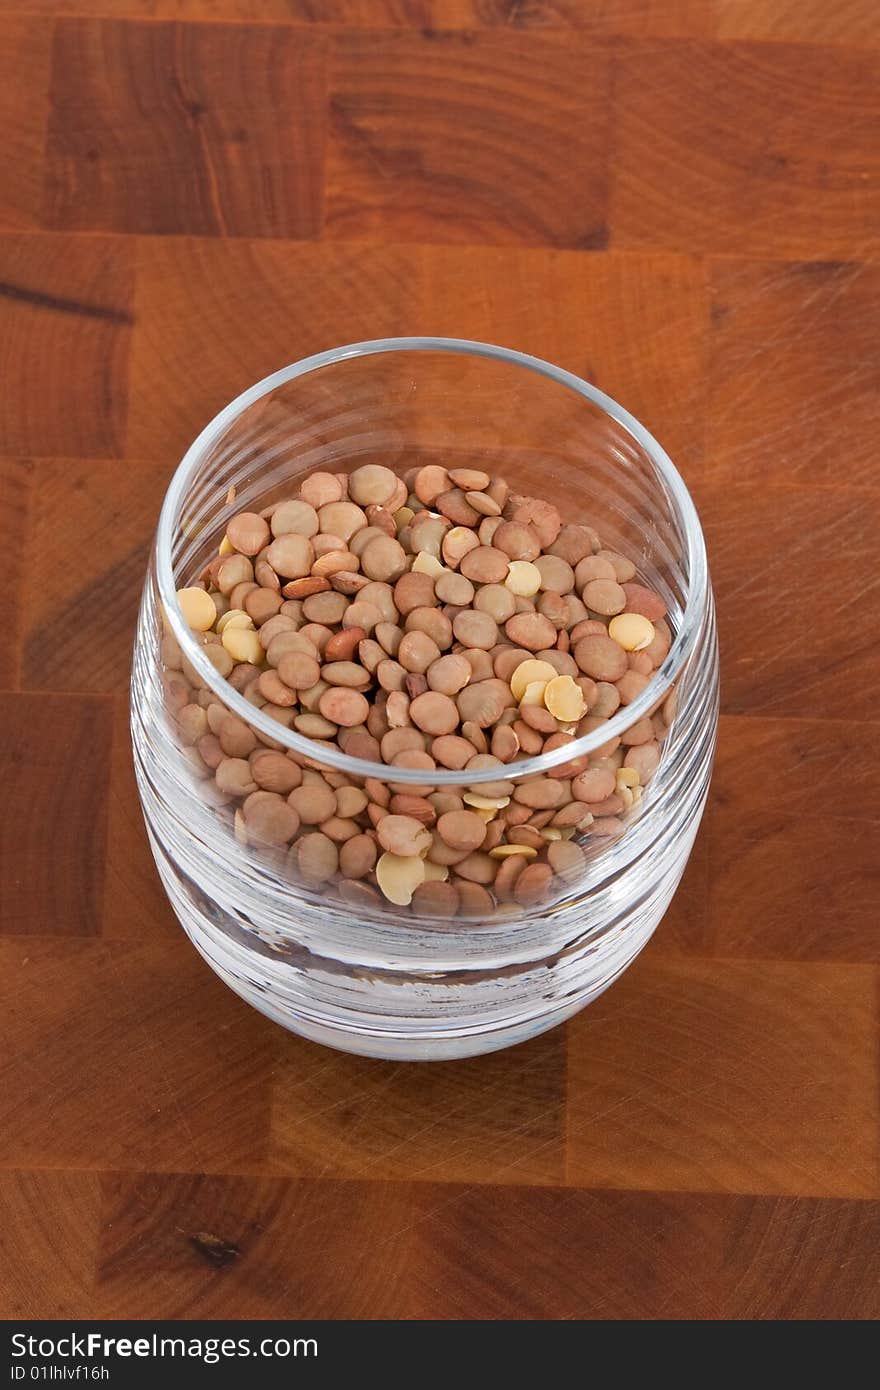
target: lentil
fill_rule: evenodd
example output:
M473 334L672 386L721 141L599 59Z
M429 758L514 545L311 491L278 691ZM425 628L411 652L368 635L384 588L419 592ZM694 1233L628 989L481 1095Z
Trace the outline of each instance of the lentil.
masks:
M627 612L615 617L609 625L609 636L628 652L640 652L649 646L655 638L655 630L651 621L643 615L631 612Z
M203 589L195 587L178 590L176 596L185 620L193 630L201 632L210 630L217 619L217 611L213 598Z
M661 744L675 711L675 690L662 690L649 714L591 754L570 758L550 775L516 780L517 760L567 746L572 737L592 733L646 689L672 644L665 600L638 577L631 559L603 546L591 526L562 522L557 507L543 499L510 494L506 482L479 469L428 464L401 477L382 464L363 464L347 475L318 472L302 478L298 493L260 511L232 515L216 555L193 586L177 591L181 613L218 673L267 717L316 741L314 759L286 752L220 703L168 633L162 641L163 687L192 771L205 780L205 799L227 818L239 843L282 854L292 873L315 891L329 884L355 909L387 902L433 918L515 915L576 884L584 872L583 838L621 835L660 763ZM419 784L353 778L321 767L321 746L338 747L349 756L420 771ZM436 789L429 779L437 766L462 775L461 789ZM496 767L495 780L467 787L468 774Z
M387 851L379 859L376 866L376 875L379 888L387 900L399 906L409 906L415 889L425 882L426 876L425 864L420 857L402 857Z

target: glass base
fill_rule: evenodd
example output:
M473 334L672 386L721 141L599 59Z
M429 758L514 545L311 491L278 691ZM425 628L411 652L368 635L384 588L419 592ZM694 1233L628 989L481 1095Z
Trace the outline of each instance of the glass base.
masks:
M353 1054L399 1061L439 1061L485 1054L522 1043L561 1024L599 997L629 966L653 934L672 897L691 846L683 843L679 869L659 879L648 898L615 922L614 929L599 951L577 949L575 963L558 956L486 972L436 972L433 977L363 968L302 952L298 955L256 937L246 917L220 906L167 858L151 834L151 846L165 890L187 936L208 965L231 990L278 1025L319 1044ZM511 1017L510 1005L518 1001L525 1007Z

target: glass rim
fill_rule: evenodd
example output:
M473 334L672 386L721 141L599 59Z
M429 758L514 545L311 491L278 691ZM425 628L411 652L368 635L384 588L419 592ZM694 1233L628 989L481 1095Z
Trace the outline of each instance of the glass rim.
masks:
M598 728L553 751L502 765L506 777L517 778L544 774L561 765L593 753L649 713L677 679L693 649L702 624L708 596L708 570L705 544L696 508L684 481L660 443L634 416L612 398L578 376L543 359L497 345L465 339L417 336L360 341L308 356L269 375L242 392L213 417L188 448L168 485L160 514L155 545L157 584L165 616L185 658L224 704L256 730L297 755L355 777L410 784L424 783L429 774L432 786L471 786L499 780L501 768L494 766L466 771L399 768L390 764L357 759L277 723L248 701L216 670L186 624L176 596L172 554L176 519L190 484L211 449L237 417L268 393L302 376L345 360L391 352L433 352L478 357L515 365L569 389L608 415L639 444L666 485L682 529L687 561L688 590L682 619L666 657L641 693Z

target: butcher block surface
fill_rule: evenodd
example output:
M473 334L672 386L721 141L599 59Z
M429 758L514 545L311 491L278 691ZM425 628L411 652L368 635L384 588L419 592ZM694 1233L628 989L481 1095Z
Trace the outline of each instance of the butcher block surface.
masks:
M867 0L216 0L0 0L0 107L6 156L0 187L0 548L4 572L0 673L0 1312L8 1318L872 1318L880 1313L878 1121L880 468L880 8ZM283 1032L228 991L193 952L159 888L137 803L127 733L127 679L140 585L163 492L188 443L219 407L264 374L321 348L399 333L485 339L550 359L598 384L648 425L678 463L702 514L719 608L723 709L712 797L683 885L653 941L618 984L568 1025L504 1054L432 1065L381 1063L334 1053Z

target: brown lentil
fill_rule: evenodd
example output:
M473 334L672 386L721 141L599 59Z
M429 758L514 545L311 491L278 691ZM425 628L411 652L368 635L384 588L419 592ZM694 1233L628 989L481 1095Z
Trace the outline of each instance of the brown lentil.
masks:
M551 622L541 614L524 612L516 614L505 623L505 632L511 642L528 650L536 652L553 645L556 638L556 632Z
M486 826L480 817L472 810L449 811L437 820L437 831L441 839L449 848L470 853L478 849L483 843L486 837Z
M267 717L314 740L315 760L289 753L226 710L168 634L163 640L164 690L195 775L206 778L205 798L231 820L238 842L285 854L291 872L315 890L334 880L340 897L358 908L390 902L428 917L476 916L530 909L583 874L583 836L619 836L660 763L661 744L675 708L675 690L661 693L649 714L592 754L570 758L549 776L515 779L518 759L567 747L574 737L592 733L646 689L672 644L664 599L637 578L631 559L603 546L592 527L562 521L557 507L544 499L510 494L507 483L473 467L420 466L400 478L384 464L363 464L349 475L318 472L302 479L298 495L230 518L218 554L202 571L201 585L178 591L179 609L218 673ZM355 778L321 767L321 746L425 775L418 784ZM436 789L428 779L438 766L461 774L460 789ZM468 786L467 775L497 766L496 780Z
M574 648L574 657L578 666L585 674L598 681L613 682L620 679L627 668L626 653L610 636L594 634L581 638Z
M312 506L316 511L329 503L342 500L343 494L342 485L334 475L324 472L315 472L304 479L300 486L300 495L303 501Z
M416 630L406 632L398 646L397 656L398 662L405 671L423 673L441 657L441 651L439 645L423 631Z
M493 537L493 546L503 552L511 560L521 560L532 561L536 559L542 550L535 531L526 525L505 521L495 531Z
M497 584L503 582L508 572L509 560L503 551L490 546L479 545L465 554L460 563L460 573L475 583L484 584Z
M470 853L456 864L457 874L463 879L483 885L492 884L497 870L496 862L485 852L478 850Z
M248 761L242 757L225 757L218 763L215 773L216 785L221 792L236 796L243 796L257 789Z
M439 880L426 881L416 886L411 897L410 907L413 912L437 918L452 918L459 914L459 892L453 884Z
M287 799L288 803L298 814L303 824L319 825L336 813L336 798L331 788L322 780L318 783L305 783L291 791Z
M437 465L428 465L420 469L416 476L413 489L417 498L427 506L433 505L441 494L448 490L449 484L449 475L446 469Z
M458 893L460 914L465 917L482 918L487 915L491 915L494 904L490 894L483 886L474 882L464 880L455 884Z
M261 673L258 678L258 688L267 701L279 706L292 706L296 704L297 698L295 691L284 682L277 671L270 669Z
M378 840L382 848L398 856L410 856L425 853L431 847L432 839L431 833L415 818L404 815L388 814L377 825Z
M576 566L580 560L592 553L593 545L593 534L589 528L575 524L565 524L561 529L555 541L547 548L550 553L560 557L571 565Z
M286 686L295 691L311 688L320 679L321 667L315 656L301 650L289 650L281 654L277 662L277 674ZM272 658L272 648L268 654L269 665L274 664Z
M522 906L528 907L539 901L547 892L553 875L553 871L549 864L535 862L526 866L518 877L514 886L514 900Z
M325 718L337 725L348 727L363 724L369 712L369 706L365 696L357 690L344 686L335 686L322 693L318 703L319 711Z
M471 681L472 669L467 659L462 654L453 654L439 657L426 668L427 683L431 690L447 695L455 695Z
M277 538L282 536L295 534L309 539L318 533L319 529L327 530L319 527L318 513L308 502L292 499L281 503L274 509L270 522L272 535Z
M593 579L586 584L582 594L583 600L589 609L604 616L611 616L621 613L626 605L626 596L622 587L614 579Z
M419 731L412 727L401 726L388 731L381 739L381 753L384 760L393 764L398 754L409 751L425 751L425 736Z
M254 513L242 512L233 517L227 525L227 538L234 549L244 555L254 557L270 542L270 528L264 518Z
M429 690L413 699L409 707L409 713L415 725L429 735L438 736L451 734L459 725L459 710L455 703L449 696L434 690Z
M476 611L487 613L498 624L504 624L516 612L516 601L511 589L504 584L486 584L477 591L473 599L473 606Z
M534 563L541 577L541 589L560 595L568 594L575 586L575 576L572 567L560 557L549 555L540 555Z
M331 879L339 867L339 852L333 841L321 832L312 832L303 836L296 842L297 856L297 866L301 877L309 884L318 886Z
M273 793L266 793L265 797L244 807L244 818L249 838L254 838L270 845L281 846L289 843L300 829L300 819L296 811L280 795Z
M300 785L302 777L301 769L282 753L267 749L258 749L252 753L249 760L252 777L259 788L286 795Z

